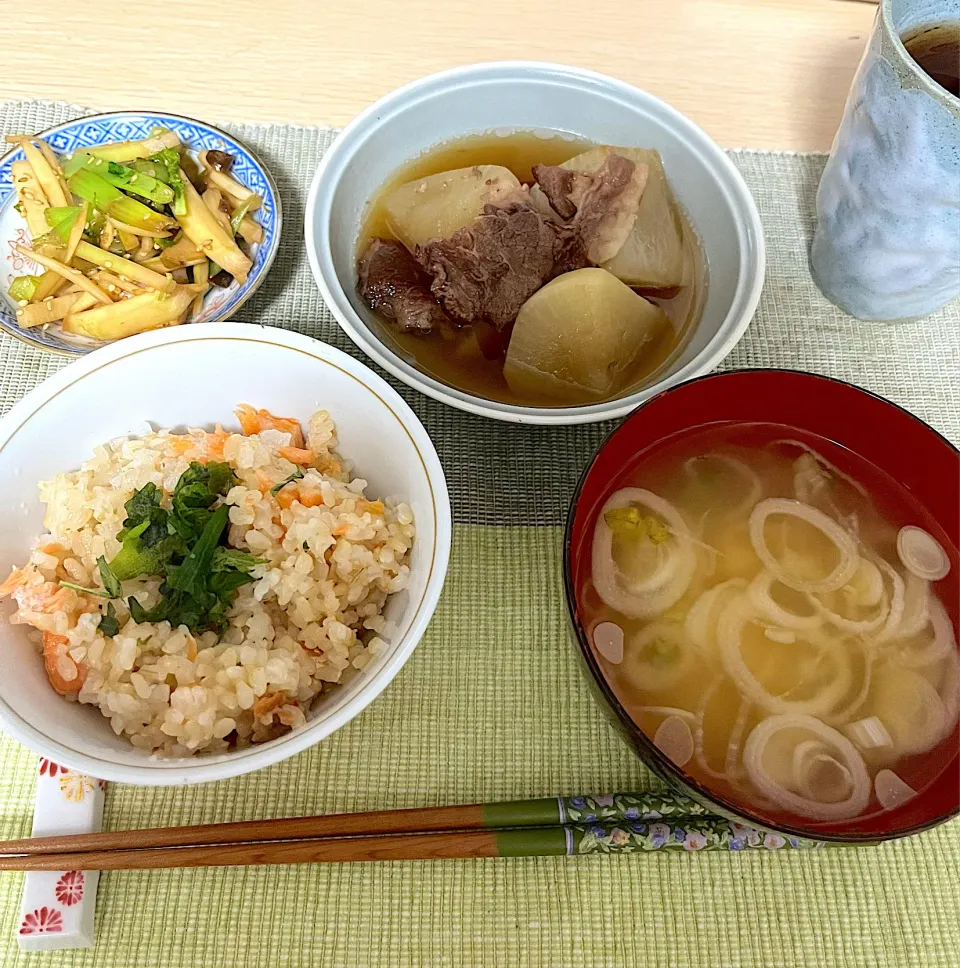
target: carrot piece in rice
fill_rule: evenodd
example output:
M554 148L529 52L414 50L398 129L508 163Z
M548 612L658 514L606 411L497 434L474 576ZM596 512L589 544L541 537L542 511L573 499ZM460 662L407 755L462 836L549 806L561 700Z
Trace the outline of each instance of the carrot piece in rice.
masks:
M48 679L56 692L64 696L79 692L86 678L86 668L81 664L77 664L67 653L68 638L45 630L43 634L43 654L44 666Z
M287 703L287 695L285 691L281 690L279 691L265 694L257 700L252 709L254 719L260 719Z
M240 404L235 408L235 413L241 425L243 433L248 436L260 433L265 430L272 429L291 434L291 446L301 449L304 445L304 435L299 421L294 418L290 418L277 416L264 409L256 410L248 404Z
M383 515L385 508L382 500L370 501L362 498L357 500L356 509L358 513L362 513L367 512L373 515Z
M312 465L314 458L313 453L307 449L291 446L287 446L278 448L278 454L285 459L294 464L306 466Z

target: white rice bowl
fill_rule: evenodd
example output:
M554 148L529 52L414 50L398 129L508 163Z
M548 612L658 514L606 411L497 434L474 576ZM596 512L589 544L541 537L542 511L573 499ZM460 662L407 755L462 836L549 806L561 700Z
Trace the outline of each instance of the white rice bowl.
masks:
M244 399L275 414L296 417L304 431L317 410L327 410L337 429L339 450L349 476L367 479L366 498L384 500L398 519L400 504L409 504L417 532L404 562L408 569L406 589L388 594L381 611L384 630L365 628L356 635L370 662L358 670L348 643L347 662L336 683L326 681L308 707L296 700L307 721L272 739L243 746L238 735L228 738L228 750L207 749L186 755L158 754L134 745L126 734L117 734L97 704L67 700L52 688L33 626L10 623L18 604L9 597L0 600L0 730L54 763L107 781L147 785L181 785L233 777L276 764L316 744L358 716L395 678L419 644L438 604L447 571L451 539L450 505L443 471L429 434L398 393L360 361L315 339L281 329L241 323L220 323L209 326L173 327L131 337L102 348L51 375L0 418L0 505L5 508L4 528L0 530L0 581L28 562L47 525L45 504L38 495L38 481L54 481L93 460L106 441L147 437L165 427L173 437L199 426L210 432L220 420L229 432L240 429L230 413ZM326 648L327 672L342 661L342 650ZM283 626L300 628L288 603ZM256 623L244 627L244 636L255 638ZM265 595L265 612L279 606ZM295 576L298 554L286 567ZM268 728L284 725L276 714ZM272 619L276 650L279 624ZM235 668L251 659L246 652ZM116 602L118 619L127 620ZM239 594L256 593L254 585Z
M386 649L392 629L381 613L388 596L406 588L409 577L408 556L414 540L413 514L407 503L369 502L363 496L366 481L352 476L335 449L337 434L327 411L312 416L306 437L316 465L275 495L270 490L298 469L280 453L291 444L291 434L268 428L257 435L159 432L102 445L81 468L39 484L48 533L40 537L12 592L19 606L10 621L32 625L39 646L44 631L63 638L47 670L70 699L99 707L115 732L149 753L171 756L224 751L271 739L303 724L317 695L349 680ZM111 559L121 550L117 535L126 516L124 505L134 492L151 482L164 491L166 503L182 473L193 460L224 459L238 478L223 499L229 508L229 544L264 561L253 570L255 581L240 588L222 636L211 630L194 635L186 626L172 627L168 622L136 624L123 602L133 594L146 609L160 601L160 578L124 581L123 599L116 602L121 631L111 638L99 630L104 601L60 586L62 579L84 586L98 585L97 557ZM296 496L313 495L315 506L304 506Z

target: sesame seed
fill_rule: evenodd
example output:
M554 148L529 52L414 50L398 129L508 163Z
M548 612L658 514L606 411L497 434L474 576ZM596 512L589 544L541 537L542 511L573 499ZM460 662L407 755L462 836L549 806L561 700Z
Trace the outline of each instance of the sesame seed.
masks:
M23 299L18 301L17 305L20 307L25 307L29 304L28 300Z
M109 260L105 260L103 265L105 266L103 267L108 269L112 268L112 262Z

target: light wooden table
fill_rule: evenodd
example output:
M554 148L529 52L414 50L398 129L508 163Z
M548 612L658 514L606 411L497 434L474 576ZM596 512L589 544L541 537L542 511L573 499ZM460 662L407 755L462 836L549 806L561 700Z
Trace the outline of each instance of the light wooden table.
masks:
M366 104L401 84L429 72L470 62L512 58L552 60L601 70L645 88L688 114L724 146L827 151L876 9L871 4L839 0L439 0L164 0L156 3L106 0L0 0L0 99L38 97L65 100L98 109L156 107L212 120L283 121L320 125L345 123Z

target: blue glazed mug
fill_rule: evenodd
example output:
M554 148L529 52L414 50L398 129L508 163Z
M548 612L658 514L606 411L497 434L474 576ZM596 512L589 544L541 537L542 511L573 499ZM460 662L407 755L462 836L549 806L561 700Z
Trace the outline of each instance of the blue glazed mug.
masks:
M826 297L844 310L862 319L890 321L917 318L931 313L960 294L960 99L932 80L908 53L901 38L933 25L960 21L960 0L881 0L871 39L852 85L845 112L817 193L818 222L811 251L811 268L815 281Z

